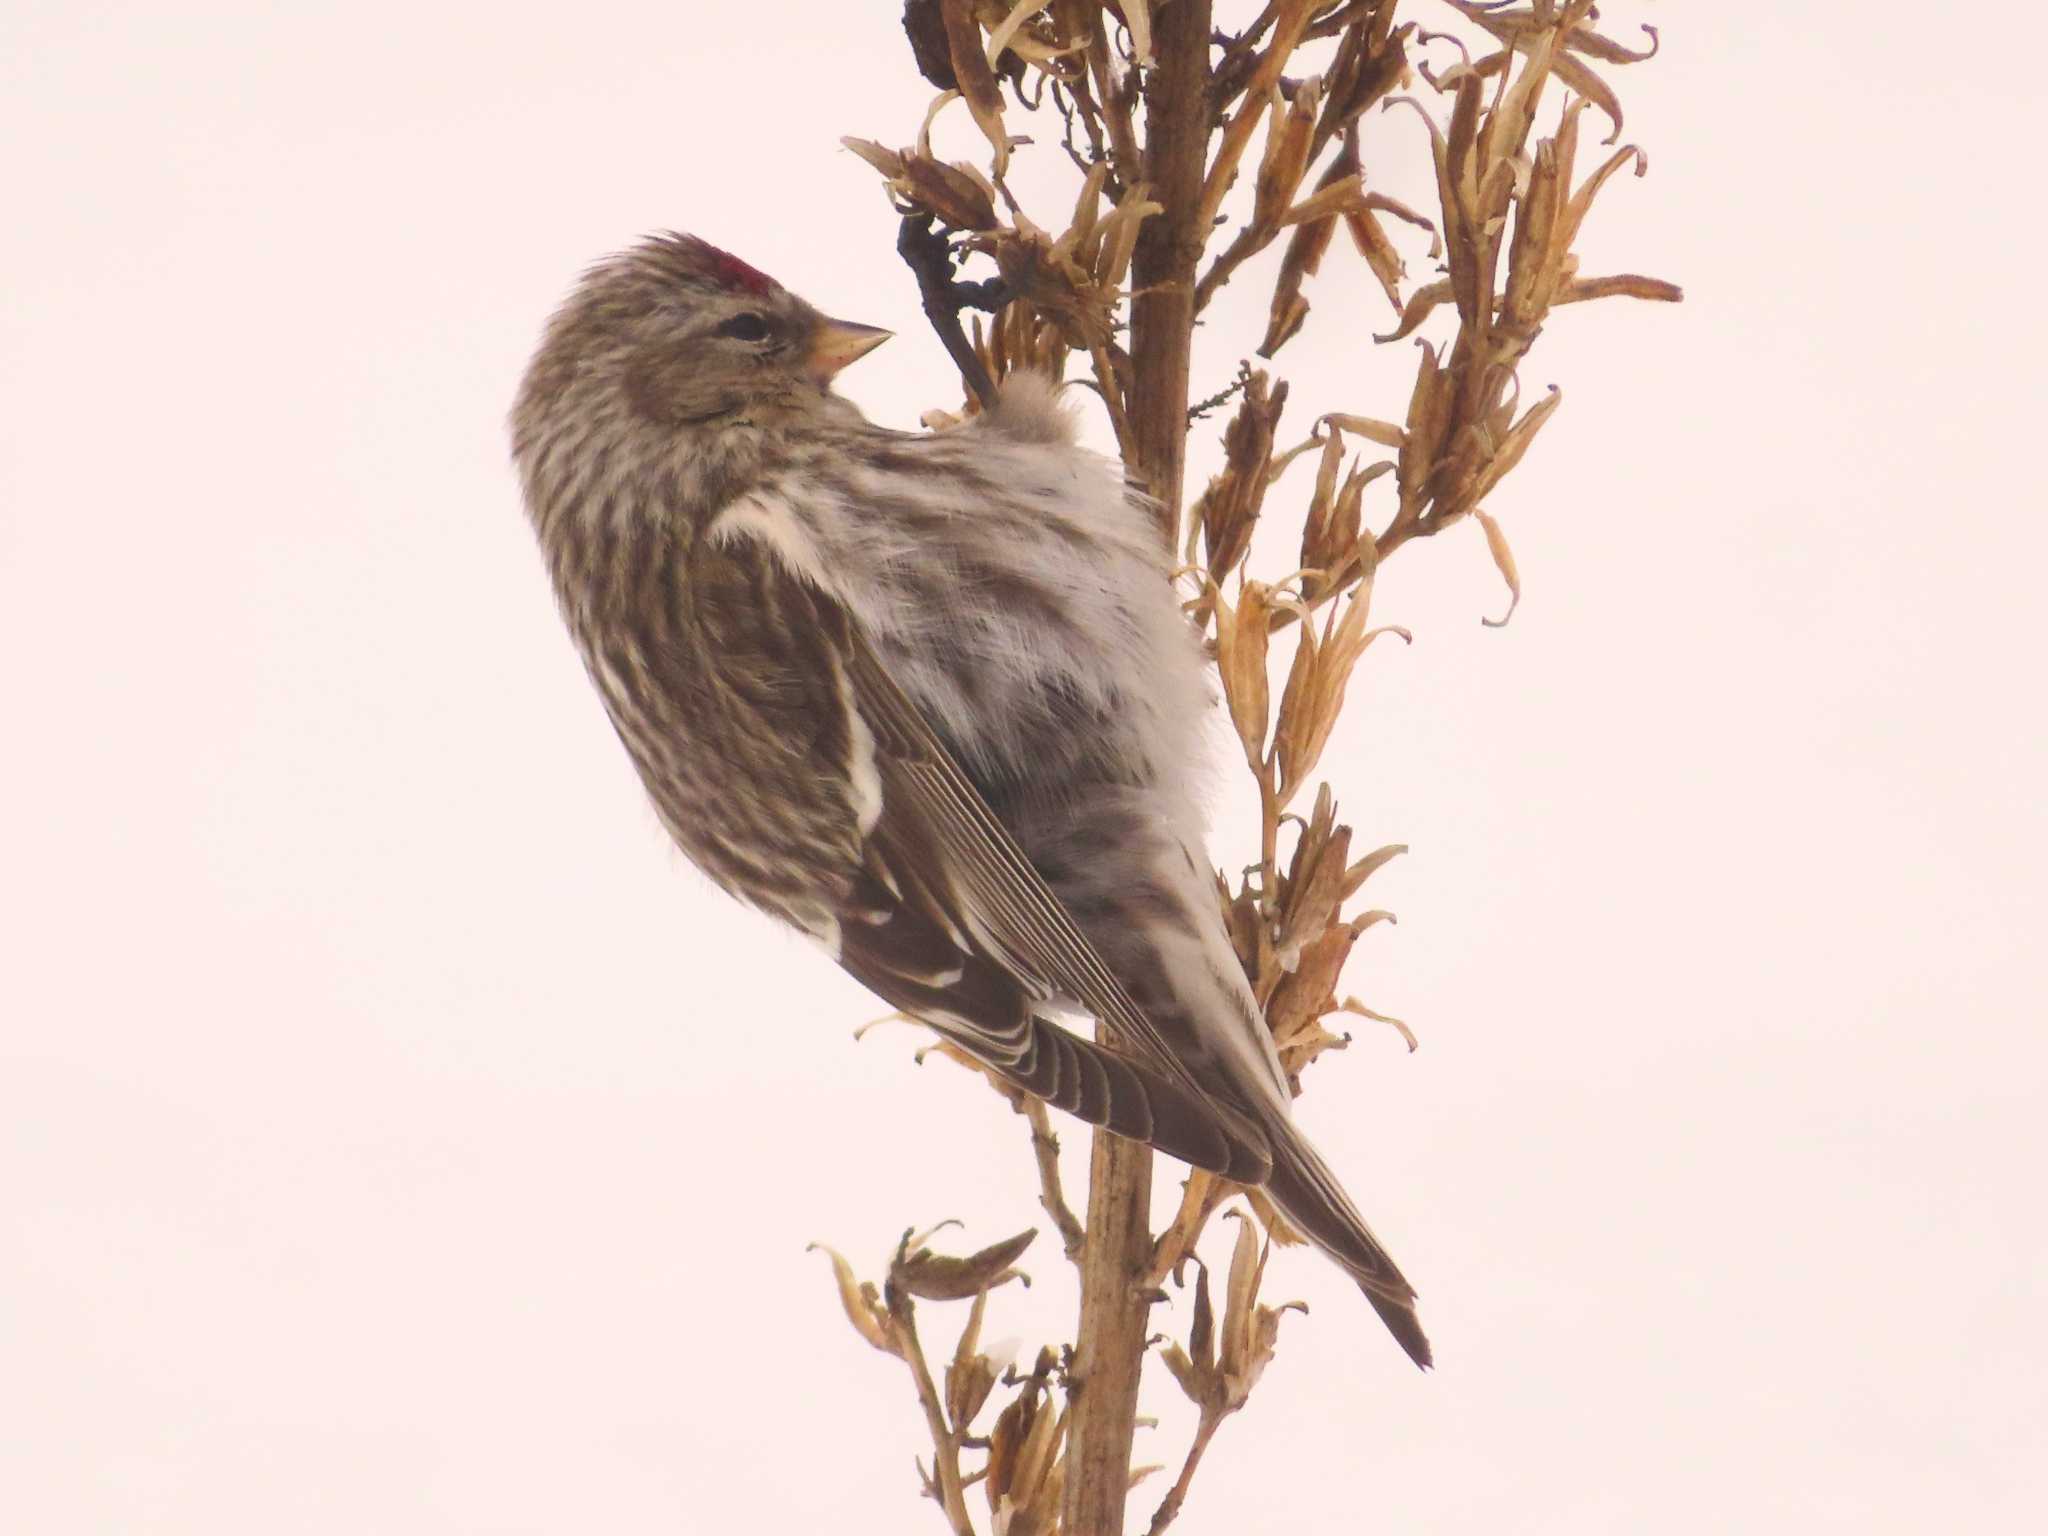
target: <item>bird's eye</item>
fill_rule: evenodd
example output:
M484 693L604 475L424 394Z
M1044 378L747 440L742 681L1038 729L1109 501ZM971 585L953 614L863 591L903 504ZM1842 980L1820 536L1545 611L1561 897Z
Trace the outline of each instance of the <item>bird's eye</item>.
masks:
M761 315L751 312L743 312L730 318L717 328L717 334L745 341L760 341L768 335L768 325Z

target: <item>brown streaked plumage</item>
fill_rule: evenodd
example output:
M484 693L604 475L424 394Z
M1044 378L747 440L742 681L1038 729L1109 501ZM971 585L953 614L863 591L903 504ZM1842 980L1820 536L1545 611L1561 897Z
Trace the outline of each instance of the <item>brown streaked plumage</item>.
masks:
M1148 517L1111 468L1080 449L1044 381L1012 378L987 414L960 431L914 436L876 428L829 388L831 376L884 334L831 320L742 262L686 236L649 241L596 267L551 321L513 408L513 445L526 499L567 623L664 825L684 852L729 892L813 935L852 975L1019 1086L1066 1111L1268 1192L1290 1220L1352 1274L1412 1358L1429 1363L1410 1288L1292 1121L1285 1075L1221 924L1190 778L1209 690ZM1097 1020L1104 1044L1073 1034L1061 1015Z

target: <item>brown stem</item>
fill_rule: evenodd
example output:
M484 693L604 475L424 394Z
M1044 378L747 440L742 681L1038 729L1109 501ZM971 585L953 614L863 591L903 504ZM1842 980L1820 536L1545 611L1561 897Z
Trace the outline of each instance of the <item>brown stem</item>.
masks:
M1237 1186L1202 1170L1191 1170L1178 1211L1167 1228L1158 1238L1145 1279L1147 1285L1161 1285L1191 1252L1210 1216Z
M1060 1235L1067 1259L1080 1264L1086 1239L1084 1228L1065 1199L1058 1160L1059 1142L1051 1129L1044 1101L1022 1094L1017 1103L1018 1111L1026 1117L1031 1127L1033 1149L1040 1178L1040 1203Z
M1275 916L1277 893L1277 846L1281 812L1284 808L1280 802L1276 770L1278 750L1276 746L1267 757L1254 765L1260 796L1262 834L1260 875L1261 879L1259 909L1262 922L1270 922Z
M1132 359L1137 398L1130 414L1139 463L1133 466L1160 504L1164 537L1172 548L1184 472L1196 268L1209 232L1199 211L1209 130L1203 107L1208 69L1209 0L1184 1L1158 11L1155 44L1158 62L1146 82L1145 180L1164 211L1142 224L1133 254Z
M1152 1153L1148 1146L1101 1130L1093 1132L1086 1242L1081 1267L1081 1304L1076 1346L1069 1374L1072 1402L1062 1528L1079 1536L1117 1536L1122 1531L1137 1413L1138 1388L1149 1335L1149 1292L1139 1283L1150 1254L1149 1205Z
M1158 1507L1148 1528L1147 1536L1160 1536L1179 1514L1195 1471L1209 1443L1222 1420L1222 1416L1204 1410L1182 1468L1174 1483Z
M984 411L993 409L995 390L988 371L961 329L959 314L964 302L974 302L992 309L1000 309L1000 295L984 293L954 280L951 249L943 233L934 229L930 214L912 214L902 218L896 250L917 277L924 314L959 370L963 383Z
M912 1374L934 1447L934 1474L939 1502L955 1536L976 1536L965 1503L959 1460L960 1440L948 1422L944 1402L925 1359L914 1323L914 1304L908 1293L892 1285L888 1288L887 1303L897 1345Z
M1116 65L1108 41L1108 21L1099 12L1093 19L1087 59L1102 117L1109 134L1112 167L1126 188L1137 179L1141 158L1131 120L1129 99L1119 85L1116 76Z
M1195 273L1207 233L1198 218L1208 134L1207 85L1211 0L1179 0L1156 13L1156 64L1146 82L1144 180L1163 209L1141 227L1133 259L1131 444L1137 451L1130 468L1158 501L1163 543L1174 549L1185 464ZM1147 1345L1150 1290L1141 1283L1153 1251L1149 1219L1152 1153L1148 1147L1099 1130L1093 1135L1080 1316L1072 1368L1073 1396L1062 1526L1069 1536L1118 1536L1123 1531L1141 1371Z
M1238 267L1271 244L1278 232L1278 226L1251 222L1241 228L1228 247L1212 261L1210 268L1202 277L1197 287L1195 305L1197 312L1205 309L1217 290L1227 282Z

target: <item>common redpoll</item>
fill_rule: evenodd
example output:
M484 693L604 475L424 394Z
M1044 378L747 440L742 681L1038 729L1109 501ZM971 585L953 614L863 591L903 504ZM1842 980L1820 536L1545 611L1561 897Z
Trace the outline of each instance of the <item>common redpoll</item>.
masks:
M664 825L685 853L727 891L805 931L866 986L1023 1090L1081 1118L1266 1192L1288 1219L1354 1277L1412 1359L1430 1362L1411 1289L1291 1118L1289 1085L1221 918L1191 780L1210 691L1151 516L1109 463L1082 449L1047 380L1013 375L984 414L961 429L912 435L871 425L829 382L889 333L830 319L750 266L693 238L667 235L597 265L552 319L518 393L511 434L525 497L568 627ZM1106 1043L1090 1042L1056 1020L1081 1014L1098 1021Z

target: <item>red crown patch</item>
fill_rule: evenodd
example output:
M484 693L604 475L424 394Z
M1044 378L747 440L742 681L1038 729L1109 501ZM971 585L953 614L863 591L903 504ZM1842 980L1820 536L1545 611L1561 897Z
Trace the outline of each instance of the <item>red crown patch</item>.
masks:
M689 237L689 242L696 247L710 276L724 287L764 296L780 287L772 278L733 255L694 237Z

